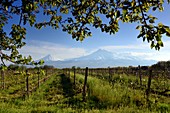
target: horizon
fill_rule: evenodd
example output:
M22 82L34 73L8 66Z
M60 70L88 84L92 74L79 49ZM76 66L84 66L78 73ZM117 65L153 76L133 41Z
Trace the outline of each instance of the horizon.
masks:
M108 51L100 49L96 51L87 55L81 57L69 59L63 60L56 60L50 55L48 55L38 60L44 60L45 62L44 66L45 65L51 65L57 68L71 68L73 66L84 68L85 67L94 68L98 68L115 67L126 67L131 66L135 67L139 65L144 66L150 66L157 63L157 61L152 60L144 59L137 57L133 56L130 54L122 54L112 53Z
M56 59L50 54L48 54L42 57L43 58L36 59L39 60L46 58L50 58L51 61L63 61L70 60L78 58L85 57L91 55L92 55L97 52L100 52L100 54L103 52L107 52L112 54L112 55L116 54L117 56L120 55L121 54L122 56L118 58L118 56L117 59L121 59L122 57L126 59L125 57L127 56L130 57L134 57L135 59L135 57L141 60L151 60L149 59L143 59L134 55L133 55L129 53L118 53L119 52L115 53L117 52L113 52L103 49L99 49L94 51L93 51L82 56L74 57L75 58L63 59Z

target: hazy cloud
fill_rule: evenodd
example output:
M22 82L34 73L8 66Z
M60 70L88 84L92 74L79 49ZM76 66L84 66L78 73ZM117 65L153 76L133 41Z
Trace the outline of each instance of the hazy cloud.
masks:
M151 46L147 43L140 42L140 43L138 42L137 44L131 45L114 46L114 45L99 47L102 49L104 49L112 52L121 53L128 53L134 56L136 56L142 59L152 60L161 61L165 61L170 60L170 41L164 41L164 47L162 48L158 51L154 49L152 49L148 46Z
M48 42L40 41L33 40L33 41L28 42L26 46L25 46L19 51L23 54L27 56L30 55L36 60L41 58L49 54L56 60L60 60L72 58L82 56L86 53L85 49L81 48L68 47L63 45L52 43Z
M138 58L150 60L163 61L170 60L170 41L164 41L164 45L165 45L160 51L154 50L156 49L151 49L149 44L147 43L139 42L133 45L124 45L116 46L112 45L104 46L97 48L94 49L90 51L87 51L87 48L79 48L69 47L65 45L62 45L48 42L40 41L36 41L35 40L28 42L27 45L22 48L20 52L27 56L30 55L36 60L41 58L49 54L56 60L61 60L73 58L83 56L91 53L97 50L98 49L103 49L111 52L120 54L121 55L130 54L130 55L138 57Z

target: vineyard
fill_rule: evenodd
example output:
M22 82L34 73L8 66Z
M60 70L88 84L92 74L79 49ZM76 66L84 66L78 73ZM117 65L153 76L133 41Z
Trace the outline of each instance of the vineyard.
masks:
M36 68L21 70L13 70L1 71L0 82L0 112L9 112L13 113L24 112L55 112L60 113L77 112L108 113L156 113L154 112L163 113L170 112L170 72L167 70L160 70L147 68L133 67L118 67L112 68L82 68L49 69L42 69Z

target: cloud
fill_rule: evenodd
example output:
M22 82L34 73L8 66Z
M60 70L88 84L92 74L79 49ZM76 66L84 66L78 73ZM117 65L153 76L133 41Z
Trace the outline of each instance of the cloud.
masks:
M143 59L161 61L165 61L170 60L170 41L164 41L164 47L159 50L161 51L158 51L154 49L150 49L150 44L141 42L139 40L136 44L130 45L115 45L102 46L94 49L87 52L88 48L79 48L71 47L54 43L49 42L32 40L33 41L29 41L26 46L25 46L19 51L23 54L27 56L30 55L32 56L34 60L40 59L41 58L49 54L56 60L61 60L79 57L82 56L89 54L97 50L98 49L102 49L115 53L122 55L126 55L127 54L138 57L138 58Z
M136 49L140 50L147 47L148 46L140 45L141 46L133 45L128 45L116 46L113 45L109 46L104 46L100 48L112 51L121 50L123 51L128 50L138 50Z
M170 51L169 53L170 49L170 41L164 41L164 47L162 48L158 51L153 48L152 50L149 46L150 46L150 44L141 42L136 43L138 44L130 45L124 45L116 46L112 45L108 46L104 46L100 47L100 49L104 49L112 52L121 53L128 53L132 55L133 56L135 56L142 59L152 60L161 61L165 61L170 60Z
M29 41L26 46L23 47L20 51L22 54L27 56L30 55L32 56L34 60L37 60L45 56L50 54L54 59L55 60L61 60L73 58L77 57L82 56L87 53L86 52L85 49L81 48L77 48L65 46L62 45L49 42L40 41L32 40L33 41Z

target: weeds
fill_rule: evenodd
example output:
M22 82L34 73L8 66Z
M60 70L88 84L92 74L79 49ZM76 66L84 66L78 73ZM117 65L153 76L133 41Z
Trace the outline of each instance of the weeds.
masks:
M72 72L70 77L66 75L62 74L54 75L48 80L43 84L41 84L39 88L28 97L20 98L15 98L17 90L23 88L17 85L16 88L10 88L0 92L0 112L7 113L22 113L30 112L34 113L41 112L69 113L79 112L90 113L148 113L153 113L157 112L162 113L166 113L170 112L170 99L167 97L152 93L150 96L149 100L146 99L145 94L147 79L145 78L142 79L143 85L139 88L139 82L135 76L129 76L122 74L112 76L111 81L106 80L108 79L99 78L92 76L88 76L86 94L86 100L84 103L82 100L82 91L84 79L84 76L80 74L76 74L76 85L73 84L74 80L73 74ZM164 85L164 82L159 82L160 86L154 79L153 84L150 88L159 90L158 87L165 88L169 87ZM149 102L150 107L147 106Z

